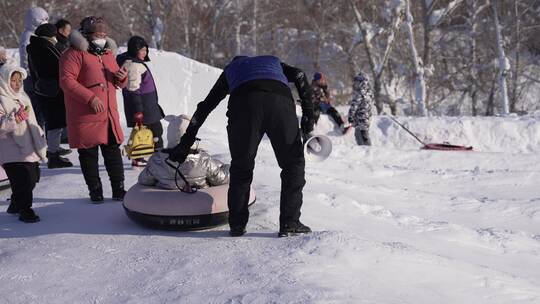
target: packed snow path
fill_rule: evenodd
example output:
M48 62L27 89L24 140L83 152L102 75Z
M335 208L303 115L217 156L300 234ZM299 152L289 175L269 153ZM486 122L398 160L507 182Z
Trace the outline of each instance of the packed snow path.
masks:
M0 298L2 303L57 303L76 302L105 303L157 303L174 302L197 303L341 302L348 303L535 303L540 300L540 191L537 186L540 175L539 157L535 154L524 154L401 150L379 147L364 148L353 145L352 138L332 138L345 143L335 145L333 155L325 163L308 164L303 220L316 231L311 235L277 239L280 175L267 139L259 149L254 185L259 199L252 209L247 236L240 238L228 238L226 227L205 231L184 233L149 230L136 225L126 217L120 204L109 200L101 205L91 205L87 198L86 188L78 167L43 171L42 181L35 190L35 207L43 222L25 225L6 213L0 214ZM213 150L223 151L222 160L227 160L223 134L207 132ZM139 171L126 167L127 185L133 184ZM7 192L2 192L1 212L5 211Z

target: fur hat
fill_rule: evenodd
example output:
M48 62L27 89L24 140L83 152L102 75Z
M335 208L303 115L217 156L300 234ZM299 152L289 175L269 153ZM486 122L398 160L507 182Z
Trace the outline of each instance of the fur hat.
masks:
M108 33L108 25L104 19L105 18L93 16L88 16L83 19L80 23L80 31L84 36L88 36L93 33L100 32Z

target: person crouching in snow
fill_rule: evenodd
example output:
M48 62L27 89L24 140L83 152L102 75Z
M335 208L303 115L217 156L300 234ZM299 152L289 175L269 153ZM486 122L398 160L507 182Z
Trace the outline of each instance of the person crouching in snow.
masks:
M135 125L140 124L147 126L153 133L156 151L163 148L163 142L162 138L163 130L160 120L164 117L164 113L158 103L158 97L155 82L152 74L145 63L150 61L148 54L149 51L147 42L142 37L136 36L129 38L127 52L117 56L117 61L118 65L126 69L128 73L128 84L122 91L124 102L124 107L126 119L128 127L133 128ZM147 162L142 158L132 160L132 166L144 166Z
M368 76L361 72L354 77L353 84L353 93L349 111L348 120L351 125L355 127L355 138L358 145L371 145L371 141L369 135L370 120L372 113L373 93L369 84Z
M327 81L325 76L322 72L318 72L314 74L313 79L311 84L313 89L314 105L315 110L316 120L318 120L320 113L326 114L330 116L335 122L341 130L343 134L346 133L350 126L346 126L341 116L335 108L331 104L332 99L329 91Z
M43 131L38 124L29 98L22 88L23 80L26 76L26 71L22 68L5 65L0 68L0 164L7 174L12 191L11 202L6 213L19 214L19 220L29 223L36 222L40 220L31 207L33 199L33 190L40 177L39 162L46 162L46 142Z
M191 186L197 188L204 188L221 185L229 183L229 165L221 162L213 158L203 150L196 148L192 148L185 161L180 165L179 169ZM172 190L177 189L177 185L182 188L186 185L180 177L175 182L176 170L166 163L166 159L170 156L168 153L158 151L150 157L147 165L138 178L139 184L149 186L158 186L156 187ZM182 136L185 133L190 121L189 117L185 115L181 115L176 117L167 116L165 119L169 121L169 127L167 132L168 142L168 149L173 148L179 143ZM171 165L177 167L179 163L168 160Z

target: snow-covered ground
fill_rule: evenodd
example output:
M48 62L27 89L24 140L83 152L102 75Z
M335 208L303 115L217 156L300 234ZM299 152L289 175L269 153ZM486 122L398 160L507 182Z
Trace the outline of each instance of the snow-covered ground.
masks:
M144 229L128 219L119 203L108 200L99 206L90 204L75 152L69 158L76 164L75 168L42 170L42 179L34 192L36 210L43 220L35 224L24 224L6 213L8 192L0 192L0 303L415 303L540 303L540 117L476 118L399 118L426 142L448 142L474 146L475 152L443 152L419 150L420 145L387 117L375 117L371 129L374 147L358 147L351 135L340 137L324 115L316 130L330 137L334 145L332 155L324 163L307 163L302 220L315 230L311 235L277 239L280 185L279 170L268 140L264 139L259 149L253 185L258 199L252 208L247 236L230 239L226 226L199 232L170 232ZM174 54L152 52L152 68L157 79L161 102L168 114L191 113L218 76L220 71ZM225 105L224 101L201 130L202 145L225 161L229 161L225 130ZM139 171L130 168L126 159L126 185L134 184ZM110 194L110 187L104 183L106 196ZM109 180L102 170L102 180Z

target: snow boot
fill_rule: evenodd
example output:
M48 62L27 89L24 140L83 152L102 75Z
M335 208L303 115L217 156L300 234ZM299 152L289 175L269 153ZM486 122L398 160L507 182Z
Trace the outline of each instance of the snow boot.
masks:
M90 199L93 203L98 204L103 203L104 200L102 186L100 181L98 184L92 186L88 186L89 191Z
M230 236L233 237L239 237L245 234L246 232L246 231L245 227L231 227L229 233Z
M281 226L278 235L278 237L285 237L292 236L300 234L311 233L312 231L309 227L303 224L299 221L298 221L290 223Z
M16 206L12 203L11 202L6 211L9 214L18 214L20 210L18 207L14 207Z
M145 167L147 165L147 161L143 158L138 158L140 159L133 159L132 162L132 166L135 167Z
M112 199L116 201L123 201L126 192L124 189L124 183L122 182L114 182L116 183L111 183L112 191Z
M58 152L60 156L64 156L69 154L73 152L72 151L71 149L58 148L60 149L56 152Z
M61 168L72 167L73 165L69 160L60 156L59 152L54 152L56 153L47 153L48 160L47 167L50 169Z
M19 220L26 223L32 223L39 222L40 220L39 216L37 216L33 210L34 209L29 208L28 209L24 209L20 211L19 215Z
M369 131L367 130L358 130L358 128L355 132L355 138L358 145L360 145L371 146L371 142L369 136Z

